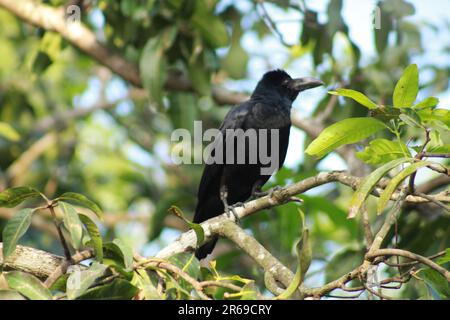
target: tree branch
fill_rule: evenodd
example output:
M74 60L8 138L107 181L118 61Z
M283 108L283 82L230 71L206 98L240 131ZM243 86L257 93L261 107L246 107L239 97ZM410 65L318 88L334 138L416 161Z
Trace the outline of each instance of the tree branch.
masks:
M0 241L0 265L6 268L17 270L32 274L42 279L46 278L66 260L63 257L51 254L44 251L24 246L18 245L13 253L4 262L2 250L3 245Z
M378 249L366 255L366 258L371 259L381 256L401 256L409 259L414 260L426 265L435 270L441 274L450 282L450 272L444 268L427 258L422 256L405 250L397 249Z

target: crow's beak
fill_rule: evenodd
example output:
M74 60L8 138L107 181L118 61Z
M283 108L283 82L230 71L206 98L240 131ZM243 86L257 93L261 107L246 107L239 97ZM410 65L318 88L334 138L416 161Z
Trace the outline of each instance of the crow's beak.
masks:
M318 79L310 77L302 77L304 78L299 78L290 80L288 86L290 89L295 90L299 92L310 89L320 86L324 85L324 82Z

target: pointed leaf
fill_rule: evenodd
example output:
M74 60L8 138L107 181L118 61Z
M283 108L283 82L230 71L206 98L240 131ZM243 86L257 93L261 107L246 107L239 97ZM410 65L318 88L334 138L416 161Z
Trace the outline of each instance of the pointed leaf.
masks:
M286 290L278 296L277 295L276 300L287 299L294 294L297 289L302 283L304 279L306 273L309 268L312 258L312 253L311 244L309 238L309 230L304 228L301 239L297 242L296 247L298 263L297 270L292 281Z
M397 187L402 181L415 172L420 168L424 167L428 165L432 164L432 162L425 161L421 161L410 165L394 177L387 186L383 192L380 196L377 206L377 214L381 214Z
M133 252L131 247L130 247L121 240L119 239L114 239L113 242L120 250L124 258L125 269L128 271L132 270L133 264Z
M26 208L21 210L14 215L7 223L4 229L2 234L3 242L3 258L6 259L9 255L13 253L17 245L18 241L26 232L30 226L32 217L33 209Z
M392 141L385 139L376 139L371 141L368 147L366 147L364 151L356 153L357 157L363 161L368 164L379 164L386 163L395 159L411 156L410 152L407 147L403 142L396 141Z
M322 157L328 153L341 146L347 144L356 143L385 128L384 123L373 118L350 118L338 122L324 129L320 135L309 145L305 151L308 154L313 156Z
M189 228L193 229L196 234L197 240L197 248L201 246L202 243L203 245L204 239L204 231L201 225L196 223L191 222L187 219L185 218L183 213L182 210L177 207L172 205L168 210L168 212L173 214L180 218L187 224L188 224Z
M87 216L83 214L79 214L79 218L86 228L91 238L90 242L95 251L95 258L100 262L102 262L103 258L103 245L102 240L99 229L95 222L93 221Z
M26 300L26 298L18 292L13 290L0 290L0 300Z
M438 105L439 101L439 99L434 97L429 97L412 107L415 109L421 109L425 108L434 107Z
M393 97L394 106L398 108L404 108L413 106L417 96L419 87L419 81L418 68L416 64L412 64L406 68L402 76L395 86Z
M441 257L439 257L436 261L436 263L440 264L440 265L450 262L450 248L447 248L445 251L445 255Z
M0 207L6 207L11 208L16 206L28 198L39 196L41 194L33 188L27 187L14 187L5 190L0 193Z
M350 98L354 100L360 104L368 108L369 109L374 109L378 108L378 105L369 99L367 96L360 92L354 90L348 89L339 88L334 91L330 91L329 93L333 95L337 95L346 97Z
M77 212L73 206L67 203L61 201L57 203L59 204L63 213L63 219L64 225L70 233L72 244L75 249L80 249L82 242L83 231L83 227Z
M108 284L94 288L90 289L83 295L77 299L96 300L128 300L134 297L137 293L138 289L129 282L120 278L115 280Z
M364 202L381 178L385 175L391 170L403 163L413 161L409 158L401 158L399 159L393 160L379 168L374 171L362 181L353 195L350 203L349 210L348 218L354 218L359 212Z
M57 199L59 200L72 201L78 203L94 212L101 220L103 215L101 208L94 202L85 196L84 195L72 192L66 192Z
M448 282L443 275L433 269L429 268L426 268L419 271L419 276L424 279L425 282L436 291L439 296L438 298L447 300L450 299L450 286Z
M29 274L18 271L12 271L5 274L6 279L9 287L17 291L26 297L32 300L49 300L53 298L50 292L39 280L39 279Z
M83 294L88 290L90 286L94 284L96 280L104 274L107 268L105 265L95 262L86 270L79 271L77 270L71 273L67 281L67 290L66 292L69 299L72 300L77 298Z

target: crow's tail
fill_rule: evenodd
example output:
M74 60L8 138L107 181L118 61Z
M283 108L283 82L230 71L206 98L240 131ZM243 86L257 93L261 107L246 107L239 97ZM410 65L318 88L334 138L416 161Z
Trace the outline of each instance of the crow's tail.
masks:
M213 251L214 248L218 239L219 238L215 237L214 238L205 243L196 250L195 253L196 258L200 260L204 258Z

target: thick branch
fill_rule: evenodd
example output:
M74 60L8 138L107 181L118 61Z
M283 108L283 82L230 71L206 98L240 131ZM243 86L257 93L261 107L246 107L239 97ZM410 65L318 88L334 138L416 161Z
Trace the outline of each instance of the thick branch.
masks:
M3 244L0 242L0 265L8 269L8 268L21 271L32 274L42 279L47 278L51 274L66 260L60 256L54 255L44 251L19 245L16 248L15 252L13 253L4 262L2 251Z
M236 213L240 219L264 209L282 204L288 201L290 197L300 194L321 185L334 182L338 182L355 189L363 179L349 175L345 172L331 172L327 173L323 172L313 177L308 178L292 185L276 191L270 196L263 197L247 202L244 207L240 206L235 209ZM178 253L194 250L196 243L195 231L191 230L184 233L175 241L158 253L157 257L166 258ZM226 213L206 221L201 224L205 232L205 237L208 241L213 235L218 233L223 223L229 219ZM418 196L412 196L410 195L406 197L405 201L413 203L421 203L430 201ZM450 197L443 194L433 196L434 199L443 202L450 202ZM376 196L379 196L383 188L376 188L372 194ZM391 199L398 200L400 194L394 193Z

